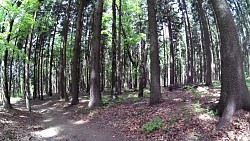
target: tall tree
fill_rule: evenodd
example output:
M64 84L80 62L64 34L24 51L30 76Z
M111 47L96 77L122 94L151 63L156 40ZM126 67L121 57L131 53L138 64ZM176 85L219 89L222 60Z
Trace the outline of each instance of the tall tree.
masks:
M119 3L119 16L118 20L119 18L118 29L118 58L117 56L118 64L117 80L117 92L119 96L121 93L121 88L122 90L121 84L122 86L122 80L121 75L122 77L122 62L121 57L122 59L121 52L121 47L122 37L121 39L122 33L122 0L120 0Z
M95 10L94 21L94 26L93 31L94 29L93 42L93 46L91 52L91 63L90 82L90 100L88 105L89 107L93 107L100 106L101 104L101 100L100 81L100 52L101 32L102 18L103 4L103 0L98 0L96 4Z
M61 93L61 98L64 99L66 100L64 101L69 101L68 96L66 92L65 79L65 75L66 55L67 36L68 32L68 26L70 13L71 1L73 0L68 0L68 4L66 9L66 13L64 19L63 27L62 32L62 38L60 50L60 70L59 68L60 74L59 91L60 95Z
M203 35L200 35L204 37L201 39L205 40L203 42L203 47L205 48L206 60L206 65L205 69L206 67L205 73L206 71L205 85L209 86L212 85L212 71L211 64L212 66L211 62L212 64L211 50L210 35L208 26L207 17L205 16L205 12L204 12L202 4L203 2L203 0L198 0L198 11L202 27L201 30L203 30Z
M49 73L49 82L48 95L51 96L52 96L52 70L53 66L54 54L54 47L56 32L58 19L57 17L56 22L54 25L54 31L52 41L51 49L50 58Z
M161 92L160 81L160 66L159 53L158 40L157 29L156 16L155 1L151 0L147 0L148 8L148 14L149 28L150 46L150 60L151 58L150 67L151 78L150 89L150 105L156 104L160 102L162 98Z
M116 49L117 51L116 47L117 43L115 42L117 42L116 37L116 0L112 0L112 9L113 13L112 11L113 16L112 29L112 76L111 80L112 86L111 96L113 99L113 97L117 98L117 88L116 83L117 79L116 76L117 72L116 65L117 67L116 62Z
M73 63L72 70L72 99L71 104L74 105L78 104L79 102L79 87L80 69L80 61L81 44L81 40L82 24L83 24L82 19L83 7L84 9L85 5L86 2L82 0L78 0L79 5L78 6L78 11L76 27L75 41L74 50L74 54L72 62Z
M236 110L242 109L250 111L250 95L248 89L246 85L245 77L243 67L242 51L239 42L239 38L236 26L228 4L226 0L211 0L212 5L215 12L218 24L220 34L221 44L221 51L220 49L221 55L221 94L219 102L216 108L218 109L219 114L223 114L222 115L217 126L219 128L223 127L227 121L230 121Z

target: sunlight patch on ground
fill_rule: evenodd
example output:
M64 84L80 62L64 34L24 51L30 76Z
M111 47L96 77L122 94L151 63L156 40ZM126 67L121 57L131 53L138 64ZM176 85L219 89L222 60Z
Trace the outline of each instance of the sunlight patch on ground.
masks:
M41 103L42 106L47 105L52 102L50 99L49 101L42 104Z
M57 127L50 127L50 128L43 130L35 132L34 133L35 135L40 137L47 138L53 137L59 134L60 132L59 128Z
M65 112L62 114L66 115L71 113L70 112Z
M72 124L77 125L81 125L89 122L89 120L84 120L86 121L82 120L80 120L75 122Z
M22 118L29 118L27 116L21 115L21 116L18 117Z
M200 87L200 85L197 89L198 92L203 93L208 93L209 91L208 92L208 87Z
M184 101L180 98L176 98L174 99L173 100L173 101L180 102Z
M11 103L14 104L18 102L24 100L22 98L16 97L11 97L10 100Z
M50 122L55 118L49 118L47 119L42 121L45 122Z
M207 114L201 114L201 116L200 114L198 118L201 120L206 121L210 120L210 121L214 119L209 115Z

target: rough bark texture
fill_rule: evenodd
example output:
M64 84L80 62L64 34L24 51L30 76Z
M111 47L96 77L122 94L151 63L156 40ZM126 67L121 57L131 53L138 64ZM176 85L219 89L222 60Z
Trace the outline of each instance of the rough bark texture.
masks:
M150 56L151 60L150 65L151 78L150 89L150 105L156 104L160 102L162 98L160 84L160 64L159 55L158 38L157 31L156 14L155 5L155 1L149 0L147 0L148 8L148 15L149 25L150 47Z
M55 24L54 25L54 30L52 42L51 49L50 63L49 68L49 85L48 92L49 90L48 95L51 96L52 96L52 70L53 66L54 54L54 48L55 38L57 26L58 18L57 19L57 20Z
M111 79L112 83L112 86L111 97L117 98L116 82L117 81L116 76L116 70L117 72L116 65L117 67L116 62L116 43L117 45L116 41L117 43L116 38L116 0L113 0L112 3L113 18L112 29L112 79L111 77L112 81Z
M169 16L167 17L168 21L168 29L169 33L170 47L170 85L173 85L174 84L175 70L174 61L175 63L174 54L174 48L173 37L172 24L171 17Z
M66 15L64 21L62 32L62 40L60 50L60 67L59 72L60 70L59 80L60 78L59 87L59 93L61 94L61 98L64 99L66 100L64 101L69 101L68 96L66 92L65 81L65 72L66 60L66 56L65 58L66 54L65 55L66 51L66 48L67 40L68 26L70 13L70 9L71 1L73 0L68 0L68 5L66 11Z
M93 107L100 106L101 104L101 100L100 81L100 50L101 32L102 15L103 7L103 0L98 0L96 4L96 7L94 21L94 30L93 43L93 47L91 51L91 62L90 87L90 100L88 106L92 108Z
M81 49L81 40L82 24L82 17L83 9L85 6L85 1L81 0L79 0L78 13L77 21L76 26L77 26L76 29L75 41L74 50L74 54L72 62L73 63L72 70L72 99L71 104L74 105L78 104L79 102L79 89L80 71L80 61L79 61Z
M221 51L220 49L221 55L221 94L219 102L217 106L218 111L222 115L217 126L219 128L223 127L227 121L230 121L236 110L243 109L250 111L250 95L248 89L246 85L245 77L243 69L243 64L242 53L241 48L239 43L239 39L236 26L232 15L229 7L226 0L211 0L212 5L215 12L218 24L220 34L221 44Z
M212 62L211 49L210 45L211 47L210 40L210 34L209 32L207 19L205 15L205 13L203 9L202 4L203 0L198 0L198 11L202 26L202 29L200 30L203 30L203 35L202 35L204 39L203 44L205 45L203 45L205 49L206 59L206 74L205 85L209 86L212 85L212 67L211 69Z
M117 81L117 92L119 96L121 93L122 86L121 88L122 82L122 65L123 67L122 60L121 47L122 27L122 0L120 0L119 3L119 18L118 33L118 59L117 57L118 62L118 66Z
M146 65L145 58L145 53L146 55L145 51L146 53L145 48L146 44L144 40L142 38L141 43L141 58L140 69L139 67L140 71L140 75L139 86L139 92L138 97L143 97L143 91L145 87L146 78L145 65Z
M10 102L10 96L8 84L8 73L7 75L8 71L8 49L6 49L4 53L4 58L2 63L3 65L3 90L4 94L3 99L3 104L4 108L8 109L12 109L13 108ZM14 20L13 18L10 22L10 26L9 24L10 27L9 32L11 33L14 21ZM6 39L8 43L9 41L10 43L10 40L11 34L8 34Z

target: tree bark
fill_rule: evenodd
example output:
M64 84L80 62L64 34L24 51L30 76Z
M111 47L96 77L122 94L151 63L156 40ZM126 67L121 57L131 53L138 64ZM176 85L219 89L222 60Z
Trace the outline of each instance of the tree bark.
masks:
M72 68L72 98L71 105L77 105L79 102L79 89L80 71L80 61L81 45L81 40L82 24L83 24L82 19L83 10L86 4L86 2L82 0L79 0L78 3L79 3L78 10L78 14L76 26L75 44L74 47L74 54L72 62L73 67Z
M49 96L52 96L52 72L53 64L54 56L53 58L54 54L54 45L56 32L58 20L58 17L57 20L55 24L54 25L54 32L52 41L51 50L50 63L49 67L50 65L49 72L49 93L48 91Z
M112 24L112 72L111 76L112 74L111 82L112 84L111 97L117 99L117 85L116 87L117 82L116 73L117 75L116 62L116 47L117 43L115 42L117 42L116 37L116 0L112 0L113 21Z
M118 32L118 59L117 57L118 62L118 66L117 81L117 94L120 95L121 93L122 86L121 88L122 79L121 77L122 75L122 59L120 58L122 58L121 54L122 56L121 51L121 43L122 27L122 0L120 0L119 3L119 17Z
M100 50L101 32L102 17L103 5L103 0L98 0L96 4L96 7L94 21L94 30L93 43L93 47L91 51L91 65L90 84L90 100L88 105L90 108L98 106L101 106L101 100L100 81Z
M68 26L70 13L71 1L73 0L68 0L68 5L66 9L66 14L64 20L62 32L62 40L60 50L60 69L59 71L60 75L59 80L60 78L59 87L59 93L61 94L61 98L64 99L66 100L64 101L69 101L68 96L66 92L65 81L65 75L66 59L66 53L65 55L66 51L67 38L68 30Z
M198 0L198 11L200 16L199 16L201 21L203 33L204 41L204 46L206 54L206 74L205 85L207 86L211 86L212 84L212 67L211 69L212 62L211 51L210 36L208 27L208 23L203 9L202 4L203 0Z
M159 55L158 38L157 29L156 14L155 5L155 1L149 0L147 0L148 8L148 12L149 28L150 46L151 46L150 51L150 60L151 58L150 67L151 78L150 89L150 105L152 105L156 104L160 102L162 98L161 92L160 81L160 64Z
M250 95L248 89L246 85L245 77L243 67L243 61L241 48L239 42L239 38L234 20L229 7L226 0L211 0L212 5L215 12L218 24L220 34L221 44L221 51L220 49L221 55L221 94L219 102L216 108L217 108L219 112L222 116L219 121L217 128L220 128L224 126L226 122L230 121L236 110L242 109L250 111Z

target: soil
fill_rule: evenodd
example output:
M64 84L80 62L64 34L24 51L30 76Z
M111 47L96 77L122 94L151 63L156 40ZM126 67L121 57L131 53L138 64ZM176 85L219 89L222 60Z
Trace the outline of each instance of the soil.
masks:
M133 139L126 138L120 135L115 131L111 128L100 125L95 123L95 121L83 120L76 115L72 115L74 111L86 103L81 103L77 106L68 107L68 103L58 100L57 96L50 97L46 96L44 101L36 100L32 100L32 112L29 112L26 110L24 100L20 99L16 101L12 101L15 110L7 111L0 107L0 119L6 121L6 122L0 122L4 126L4 130L0 131L1 136L0 140L20 140L24 141L28 140L37 141L100 141L128 141ZM21 117L29 118L29 122L24 120ZM13 124L7 125L7 122L13 122ZM16 118L12 119L14 115Z
M215 106L218 101L220 94L220 87L207 87L199 86L194 88L192 87L179 88L170 92L166 89L162 88L163 101L155 106L149 106L149 91L145 89L143 98L137 98L138 91L126 91L116 100L111 100L109 96L104 93L102 97L103 107L92 109L87 107L89 97L81 95L80 104L71 107L68 103L58 99L58 94L55 94L51 97L45 96L45 100L31 100L32 112L28 112L25 106L24 100L12 98L15 110L7 111L0 107L0 130L0 140L20 140L25 141L29 140L36 141L134 141L199 141L232 141L237 140L246 141L250 141L250 113L242 110L237 111L231 122L227 123L225 127L221 129L216 129L216 125L219 119L215 111L211 111L211 107ZM149 132L143 127L148 124L148 129L154 126L149 124L152 120L157 118L161 120L162 124L158 124L156 128Z

